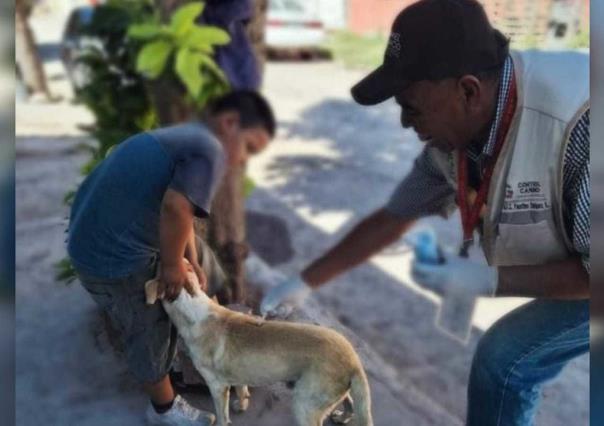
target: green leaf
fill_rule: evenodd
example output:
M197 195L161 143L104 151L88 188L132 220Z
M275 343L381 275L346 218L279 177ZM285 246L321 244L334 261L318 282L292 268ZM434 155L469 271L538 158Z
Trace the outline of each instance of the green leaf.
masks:
M227 32L219 28L205 26L207 27L196 27L191 30L184 41L184 44L191 48L202 51L206 53L212 53L213 50L212 45L222 45L230 43L230 37Z
M173 31L178 35L184 34L194 26L194 20L203 12L205 4L199 2L192 2L181 7L172 15L170 25Z
M138 55L136 67L139 72L152 79L156 78L163 72L168 58L172 50L172 46L169 42L161 40L148 43L143 47Z
M228 84L228 81L225 75L215 62L210 56L201 54L200 59L201 64L225 84Z
M55 279L59 281L65 281L67 285L74 281L77 277L77 273L71 262L69 258L64 258L58 262L54 263L55 273Z
M75 190L70 190L70 191L66 193L63 199L63 203L66 205L70 206L75 198L76 192Z
M256 184L255 183L249 176L245 175L243 179L243 194L245 198L248 198L254 190L256 188Z
M162 28L158 25L151 23L146 23L142 24L137 24L130 26L127 33L128 37L135 39L146 40L152 39L162 33Z
M188 91L193 97L197 97L202 86L203 82L200 70L200 66L202 59L202 54L196 53L185 47L180 49L179 50L176 57L176 63L175 70L180 79L186 87Z
M153 107L149 107L148 110L134 120L137 127L142 131L149 130L156 126L157 120L157 115Z
M105 158L107 158L113 151L117 146L118 145L112 145L114 146L110 146L106 151L105 154Z

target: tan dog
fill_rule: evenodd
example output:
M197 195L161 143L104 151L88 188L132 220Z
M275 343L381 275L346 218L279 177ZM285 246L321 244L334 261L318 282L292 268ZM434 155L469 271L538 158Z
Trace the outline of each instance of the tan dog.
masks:
M352 408L350 395L355 403L356 423L360 426L372 426L370 391L366 376L360 360L352 346L343 336L328 328L311 325L276 321L265 321L261 318L232 311L220 306L200 290L193 296L182 290L174 302L162 301L163 305L187 347L193 363L208 384L215 404L219 426L226 426L229 422L229 398L230 386L238 386L239 407L244 411L247 407L248 392L244 385L262 386L280 382L295 382L294 399L294 414L299 426L321 426L325 417L343 400L348 411ZM146 283L147 303L154 304L158 298L157 291L158 281L154 279ZM190 279L196 283L194 273Z

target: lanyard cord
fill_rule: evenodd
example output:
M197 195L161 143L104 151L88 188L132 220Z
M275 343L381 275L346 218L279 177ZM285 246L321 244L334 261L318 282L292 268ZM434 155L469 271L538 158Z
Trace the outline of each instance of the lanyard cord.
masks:
M458 202L460 209L463 231L463 240L459 255L463 257L467 257L469 248L473 243L473 233L479 221L481 210L486 201L489 187L496 163L503 146L511 125L517 103L517 96L515 75L512 75L512 79L501 124L497 134L497 138L494 153L488 160L477 195L471 207L468 198L468 165L467 154L465 150L458 150Z

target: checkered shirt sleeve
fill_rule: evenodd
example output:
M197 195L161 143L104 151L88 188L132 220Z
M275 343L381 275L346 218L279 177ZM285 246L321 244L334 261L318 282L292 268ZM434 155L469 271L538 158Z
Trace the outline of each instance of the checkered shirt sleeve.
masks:
M581 255L584 268L590 273L590 172L589 168L590 150L590 111L587 110L572 130L565 153L563 173L563 195L565 211L565 223L575 251Z
M395 190L385 207L386 211L395 216L406 219L412 219L432 215L448 216L450 212L456 208L455 199L455 191L438 168L434 165L426 146L415 161L412 169Z

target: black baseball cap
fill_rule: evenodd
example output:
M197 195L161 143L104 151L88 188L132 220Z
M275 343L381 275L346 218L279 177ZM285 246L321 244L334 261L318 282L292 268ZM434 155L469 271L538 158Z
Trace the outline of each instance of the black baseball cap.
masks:
M406 8L398 15L393 24L383 64L354 86L351 91L353 97L360 105L374 105L391 97L411 83L422 80L440 80L484 71L502 66L509 52L509 40L500 32L492 27L481 4L475 0L421 0Z

